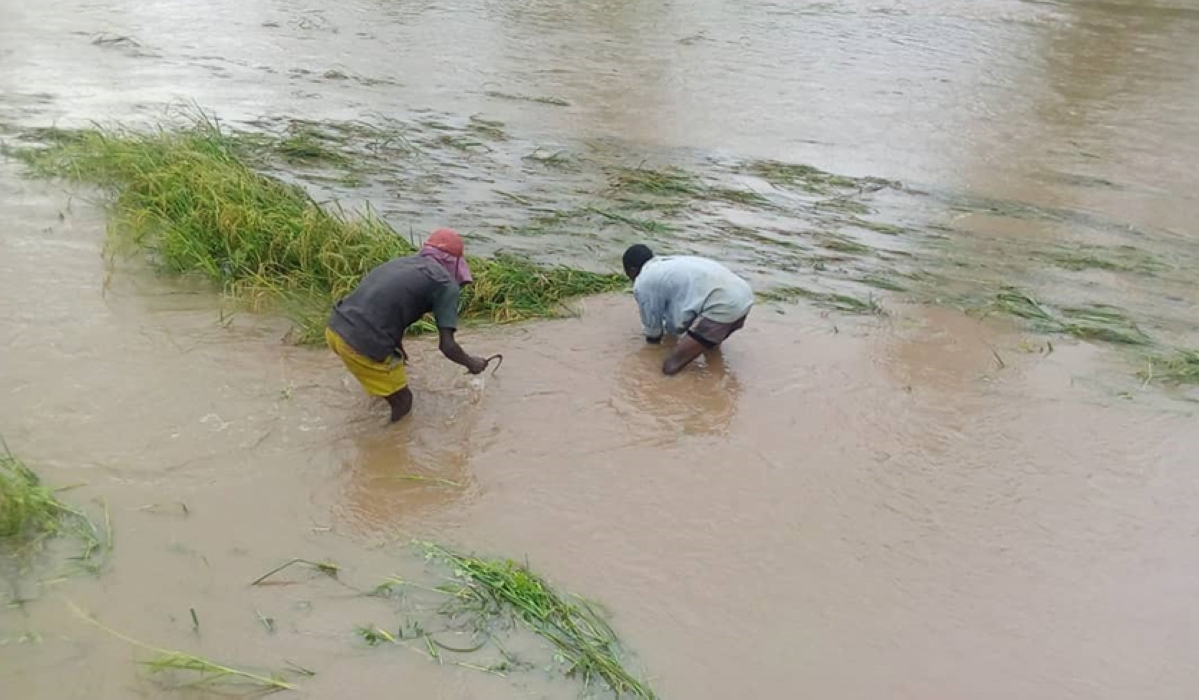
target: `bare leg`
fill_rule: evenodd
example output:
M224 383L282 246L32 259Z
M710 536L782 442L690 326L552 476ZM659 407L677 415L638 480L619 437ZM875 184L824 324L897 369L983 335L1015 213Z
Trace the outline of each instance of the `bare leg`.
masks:
M676 374L707 349L704 345L689 335L684 335L679 338L675 349L663 364L663 371L667 376Z
M407 415L411 411L413 399L413 395L410 388L406 387L384 398L391 408L391 422L397 422Z

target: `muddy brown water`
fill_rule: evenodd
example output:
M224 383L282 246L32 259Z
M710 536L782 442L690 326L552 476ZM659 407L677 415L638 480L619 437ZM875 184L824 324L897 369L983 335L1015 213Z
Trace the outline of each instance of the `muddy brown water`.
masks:
M847 318L805 305L760 306L722 356L667 382L657 373L661 350L642 346L628 295L586 299L578 318L462 333L467 348L508 358L498 375L472 383L421 341L412 344L416 412L393 429L327 353L281 344L285 322L226 310L208 287L157 276L140 263L103 258L104 212L57 185L24 180L14 162L0 166L0 434L54 485L82 484L63 498L111 511L117 545L104 575L22 586L27 605L0 610L0 697L13 698L209 697L203 691L166 691L133 662L147 655L76 618L68 601L144 642L264 669L291 661L317 671L298 694L315 698L394 693L433 698L575 698L577 688L533 672L502 679L355 642L355 625L392 622L388 609L322 579L252 589L247 583L289 557L334 560L359 587L422 567L405 543L414 537L527 561L555 582L601 601L662 698L1187 698L1199 690L1195 464L1199 449L1193 404L1140 386L1110 349L1028 335L1009 323L889 298L889 318ZM234 121L281 115L333 120L427 108L454 115L487 113L529 142L794 160L842 173L900 178L929 189L1084 212L1103 226L961 214L934 196L900 218L944 217L955 225L937 255L1000 263L996 276L1022 267L1021 247L1050 235L1121 244L1145 230L1159 256L1193 256L1199 155L1199 12L1185 2L551 2L147 3L2 0L0 11L0 122L13 127L156 120L170 100L192 100ZM1194 285L1093 272L1062 294L1100 292L1149 317L1173 340L1194 339ZM485 222L490 210L449 205L416 219L417 227L458 214ZM558 97L566 107L499 96ZM277 621L269 635L255 611Z

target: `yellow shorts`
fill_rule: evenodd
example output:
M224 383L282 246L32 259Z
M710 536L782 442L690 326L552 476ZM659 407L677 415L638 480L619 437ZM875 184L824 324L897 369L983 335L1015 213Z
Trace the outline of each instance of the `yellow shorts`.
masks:
M326 327L325 336L328 345L342 360L348 370L360 383L368 394L379 396L388 396L405 388L407 384L406 374L403 362L398 358L394 358L389 362L378 362L362 356L354 350L336 333Z

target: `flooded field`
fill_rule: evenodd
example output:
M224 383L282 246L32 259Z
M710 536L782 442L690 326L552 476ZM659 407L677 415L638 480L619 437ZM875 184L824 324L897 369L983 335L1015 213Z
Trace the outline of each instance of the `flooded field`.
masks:
M15 155L0 160L0 436L68 502L112 526L112 542L98 574L75 570L65 541L30 573L5 572L0 613L0 697L22 698L216 697L228 687L186 686L188 674L151 674L152 653L110 633L257 671L280 671L304 698L397 693L433 698L573 698L581 692L543 642L516 638L512 662L493 648L461 656L416 644L370 644L360 631L440 624L434 602L363 595L392 577L432 586L453 572L425 558L413 539L523 562L558 586L601 603L630 652L626 664L664 699L748 697L1185 698L1199 690L1195 485L1195 401L1199 244L1199 11L1180 1L726 2L419 1L159 3L0 0L0 137L9 152L55 142L58 127L185 125L198 108L216 117L262 170L350 208L371 207L404 236L449 224L467 233L472 254L508 253L608 273L631 241L723 259L754 282L762 301L724 353L668 381L660 375L661 348L644 347L629 294L586 297L571 318L463 330L464 346L508 358L497 375L468 379L421 338L411 342L415 413L394 428L327 351L287 343L288 319L248 312L203 281L160 274L144 260L106 252L104 196L97 190L34 177ZM338 566L336 578L301 564L256 587L251 582L294 557Z

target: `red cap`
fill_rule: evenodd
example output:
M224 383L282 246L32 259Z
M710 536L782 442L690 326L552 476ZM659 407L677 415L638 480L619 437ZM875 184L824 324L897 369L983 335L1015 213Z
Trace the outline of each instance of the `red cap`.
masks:
M462 238L459 233L452 229L446 228L441 228L432 232L424 244L433 247L460 258L464 256L464 243Z

